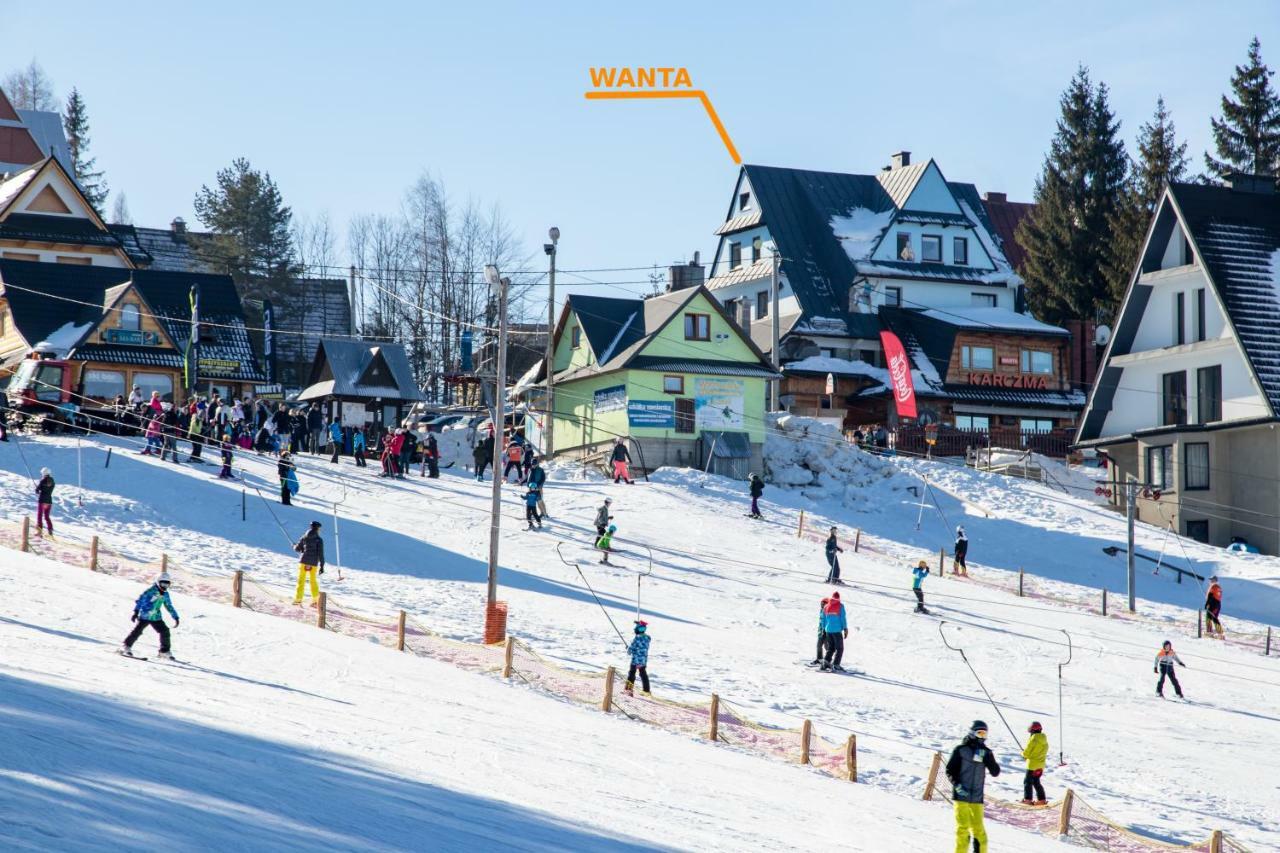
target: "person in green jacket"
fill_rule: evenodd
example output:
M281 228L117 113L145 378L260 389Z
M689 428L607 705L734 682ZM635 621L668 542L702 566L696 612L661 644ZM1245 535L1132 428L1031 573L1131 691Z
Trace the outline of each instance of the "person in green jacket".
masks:
M609 564L608 556L611 551L611 546L612 538L617 529L616 526L611 524L607 528L605 532L599 537L596 543L596 548L602 551L602 557L599 563Z
M1047 806L1047 801L1041 781L1049 748L1047 737L1043 732L1041 723L1033 720L1028 730L1030 737L1021 754L1028 763L1024 779L1024 798L1021 803L1031 805ZM1032 799L1033 789L1036 797Z

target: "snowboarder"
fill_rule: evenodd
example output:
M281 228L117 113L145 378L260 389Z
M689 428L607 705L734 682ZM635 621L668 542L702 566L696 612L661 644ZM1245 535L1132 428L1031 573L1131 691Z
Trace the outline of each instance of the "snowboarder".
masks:
M596 548L603 551L600 563L605 564L609 564L608 557L612 550L611 547L612 538L617 529L616 526L611 524L599 538L596 543Z
M750 479L751 511L748 516L761 520L762 516L759 510L758 502L763 493L764 487L764 482L757 474L751 473Z
M319 591L317 572L323 575L325 566L324 544L320 534L321 522L312 520L307 531L294 546L295 552L299 553L299 570L294 605L301 605L306 583L309 579L313 608L318 606Z
M41 478L37 483L35 487L37 498L37 515L36 536L42 536L42 521L47 527L49 535L54 535L51 520L51 512L53 500L53 492L56 484L49 468L45 467L41 469Z
M825 544L825 553L829 568L829 572L825 582L829 584L844 585L840 578L840 568L837 553L843 553L843 549L838 546L837 527L832 527Z
M912 589L917 601L915 612L928 614L929 612L924 604L924 599L922 587L923 580L930 574L930 569L928 564L923 558L913 570L913 576Z
M815 657L810 666L818 666L823 662L826 636L824 626L825 612L830 599L828 598L823 598L820 603L818 624L817 641Z
M1222 590L1216 575L1210 578L1210 586L1207 593L1204 607L1205 611L1205 627L1210 638L1225 639L1223 628L1219 618L1222 604Z
M1159 678L1156 691L1158 696L1163 697L1163 689L1166 678L1170 680L1179 699L1184 697L1174 669L1175 662L1178 666L1185 666L1173 649L1171 641L1165 640L1155 658L1154 672L1159 674Z
M844 607L840 600L839 592L833 592L823 610L822 625L825 636L826 652L821 667L822 671L844 672L841 665L844 649L844 641L848 635L847 621Z
M956 531L956 539L954 547L954 558L953 573L963 577L967 577L967 565L966 560L968 545L968 540L965 532L963 526L957 526Z
M337 464L343 443L343 430L340 421L335 418L329 425L329 434L331 451L330 464Z
M629 478L629 465L631 461L631 457L622 437L617 437L611 455L615 485L621 480L633 485L633 481Z
M357 427L352 437L352 444L354 461L357 467L367 467L365 456L366 444L366 436L363 427Z
M975 720L965 738L952 752L946 764L946 775L953 788L952 795L956 825L955 853L969 853L971 840L973 853L986 853L988 846L983 817L984 787L987 772L995 777L1000 775L999 764L985 742L988 733L985 721Z
M630 666L624 691L628 695L634 695L634 683L637 672L641 679L642 691L646 696L650 694L650 684L647 672L647 660L650 643L650 637L647 633L647 622L638 619L634 624L635 637L628 645L628 651L631 656Z
M297 490L297 482L294 463L288 450L283 450L280 454L277 465L277 472L280 483L280 494L281 504L286 506L291 505L291 497Z
M438 443L434 433L428 433L422 451L422 468L420 476L428 476L432 478L439 478L439 452Z
M530 487L525 495L526 515L529 530L533 530L536 524L537 528L541 530L542 522L541 517L538 512L539 491L535 488Z
M612 503L611 498L605 497L602 505L598 509L595 518L595 526L598 538L604 535L610 522L614 517L609 511Z
M168 591L171 583L170 577L166 571L162 571L154 584L144 591L135 603L131 619L136 624L122 643L121 654L132 657L131 647L149 625L160 635L160 646L158 657L173 660L170 648L170 629L163 619L163 612L166 608L175 621L173 628L179 627L180 621L179 616L171 601Z
M1027 763L1027 767L1024 778L1024 797L1021 803L1029 805L1046 805L1047 801L1041 780L1048 752L1048 739L1043 733L1041 722L1033 721L1028 728L1030 735L1027 744L1023 749L1022 754ZM1036 797L1032 797L1034 791Z

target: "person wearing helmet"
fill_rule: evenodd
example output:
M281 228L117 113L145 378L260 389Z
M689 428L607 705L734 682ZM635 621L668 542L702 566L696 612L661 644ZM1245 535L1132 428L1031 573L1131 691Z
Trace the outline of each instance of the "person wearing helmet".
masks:
M53 498L53 492L56 484L49 468L45 467L41 469L41 477L34 488L37 495L37 517L36 534L39 538L42 534L42 522L47 528L49 536L53 537L53 530L51 520L51 514Z
M163 619L163 612L166 608L175 621L174 628L179 626L180 620L169 596L170 578L167 571L162 571L154 584L144 591L135 603L131 619L135 625L123 642L120 653L133 658L131 648L148 626L154 629L160 636L160 646L158 657L172 660L169 628Z
M610 512L612 502L611 498L605 498L602 505L598 508L594 522L597 534L597 539L605 535L609 523L614 517Z
M825 553L829 568L829 572L825 582L829 584L844 585L840 578L840 569L837 553L843 553L843 549L838 546L837 527L831 527L829 536L825 544Z
M321 525L320 521L312 521L307 531L294 546L294 550L299 554L299 570L294 605L300 605L303 599L305 586L309 579L313 607L318 607L319 591L317 574L323 574L325 566L324 543L320 535Z
M848 636L847 618L844 606L840 600L839 592L833 592L823 610L822 625L825 636L826 651L821 666L822 671L843 672L842 661L844 649L844 641Z
M919 613L930 614L924 604L924 599L922 587L923 580L930 574L930 568L926 560L921 559L918 564L913 570L913 575L912 590L917 600L917 604L914 612Z
M611 455L615 485L623 480L628 484L634 484L629 475L629 465L632 459L622 437L617 437Z
M946 776L951 783L956 827L955 853L967 853L972 842L973 853L986 853L988 847L983 814L985 780L988 772L993 778L1000 774L999 764L985 742L988 732L985 721L975 720L961 743L953 749L945 768Z
M650 637L647 632L647 622L638 619L634 624L634 638L628 645L628 651L631 657L629 670L624 691L628 695L634 695L634 683L637 672L640 676L643 692L646 696L650 694L650 684L647 672L647 660L650 643Z
M615 525L610 524L597 541L596 547L603 552L600 563L605 564L609 564L608 558L611 551L611 544L613 536L617 529Z
M957 526L956 531L956 538L954 546L954 558L953 573L963 577L967 577L967 561L968 539L963 526Z
M1206 595L1205 606L1205 626L1210 638L1225 639L1223 628L1219 618L1222 605L1222 590L1217 575L1210 577L1210 585Z
M824 621L825 611L830 599L828 598L823 598L820 604L819 611L817 643L815 657L810 666L818 666L823 663L826 640L826 633L824 627Z
M1021 754L1027 763L1024 779L1024 797L1021 803L1029 805L1046 805L1047 801L1041 779L1044 769L1048 752L1048 741L1040 722L1033 720L1028 729L1030 737Z
M1171 641L1165 640L1155 658L1155 665L1153 672L1160 674L1156 690L1158 696L1163 697L1163 689L1166 678L1170 680L1179 698L1183 698L1181 687L1174 670L1175 663L1179 666L1185 666L1173 649Z

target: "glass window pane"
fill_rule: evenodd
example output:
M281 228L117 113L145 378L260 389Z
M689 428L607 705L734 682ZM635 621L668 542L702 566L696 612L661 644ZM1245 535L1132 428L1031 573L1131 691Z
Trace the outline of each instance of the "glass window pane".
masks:
M994 368L994 349L989 347L970 347L970 365L973 369L982 370L990 370Z
M84 374L84 395L104 400L113 400L117 395L126 394L126 383L124 373L120 371L100 370L86 370Z
M937 263L942 261L941 237L934 235L922 235L922 261L929 262Z
M953 255L954 263L958 265L967 265L968 261L967 244L967 239L962 237L956 237L953 241Z
M1209 460L1209 443L1190 443L1185 446L1185 486L1189 489L1208 489L1210 485Z
M152 391L158 391L162 401L173 402L173 380L170 374L134 372L134 384L140 387L144 400L150 399Z

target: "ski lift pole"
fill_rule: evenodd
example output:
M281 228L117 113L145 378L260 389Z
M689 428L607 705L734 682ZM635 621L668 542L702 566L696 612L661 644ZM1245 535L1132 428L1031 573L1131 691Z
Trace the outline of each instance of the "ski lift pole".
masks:
M918 505L919 509L917 520L915 527L917 531L921 529L924 508L927 506L926 502L926 494L928 487L928 476L924 474L923 479L924 486L920 492Z
M337 559L338 581L344 580L341 567L341 554L340 537L338 521L338 506L345 503L347 499L347 490L345 477L340 477L340 482L343 489L343 496L342 501L333 502L333 519L335 546L335 555Z
M625 648L630 652L630 645L620 631L612 619L607 610L594 591L580 567L576 562L571 563L563 557L561 550L562 543L557 543L556 548L557 553L562 562L576 570L591 594L593 598L604 614Z
M964 650L949 643L943 631L943 626L948 623L944 620L939 623L939 632L946 647L951 650L958 652L974 676L976 681L1004 724L1017 745L1022 749L1023 745L1005 718L999 707L985 687L973 666L968 660Z
M653 567L652 550L646 544L644 546L649 555L649 566L647 571L642 573L637 574L636 618L636 622L641 621L641 583L643 578L652 575Z
M82 463L82 438L77 435L77 467L78 483L77 506L83 508L83 486Z
M1060 629L1068 639L1068 661L1057 664L1058 672L1059 742L1060 750L1060 762L1059 766L1065 766L1063 744L1065 727L1063 720L1062 677L1062 670L1064 666L1070 664L1073 656L1073 644L1069 633L1064 629Z

